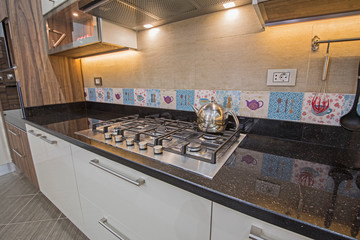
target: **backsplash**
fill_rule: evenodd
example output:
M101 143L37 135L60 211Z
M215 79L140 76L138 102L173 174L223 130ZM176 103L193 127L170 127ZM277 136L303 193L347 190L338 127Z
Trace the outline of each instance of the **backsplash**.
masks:
M180 89L174 90L162 89L118 88L84 88L87 101L152 107L178 110L193 111L192 106L199 107L213 100L227 109L232 110L239 116L302 122L319 124L339 126L340 117L345 114L351 109L354 99L354 95L350 94L327 93L323 94L307 92L275 92L263 91L207 90L186 90ZM360 102L357 108L360 115Z

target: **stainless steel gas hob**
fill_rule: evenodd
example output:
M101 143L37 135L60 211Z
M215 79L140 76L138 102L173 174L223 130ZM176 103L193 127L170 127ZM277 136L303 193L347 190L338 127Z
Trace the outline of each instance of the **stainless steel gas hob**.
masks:
M229 158L244 138L246 134L240 134L239 130L226 130L221 134L210 134L199 131L196 124L177 120L173 120L162 118L151 118L149 117L141 118L137 115L131 115L131 116L114 119L93 124L91 129L80 131L75 133L89 139L110 145L114 147L118 148L144 156L184 169L203 176L212 179Z

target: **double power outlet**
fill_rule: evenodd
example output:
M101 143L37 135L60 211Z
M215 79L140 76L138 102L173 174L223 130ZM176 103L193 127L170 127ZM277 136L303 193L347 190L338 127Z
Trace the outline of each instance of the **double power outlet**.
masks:
M296 69L268 69L267 81L267 85L270 86L295 86L296 78Z

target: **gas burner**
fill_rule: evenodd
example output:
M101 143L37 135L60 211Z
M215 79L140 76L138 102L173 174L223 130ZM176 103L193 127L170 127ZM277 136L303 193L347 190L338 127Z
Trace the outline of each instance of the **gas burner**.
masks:
M216 135L208 134L204 134L202 137L207 140L215 140L219 137Z
M191 143L187 145L188 150L191 152L197 152L201 150L201 145L200 143L192 142Z
M245 136L239 133L240 130L233 131L225 130L222 135L216 134L210 134L199 131L196 123L162 118L141 118L137 115L127 116L106 121L93 123L91 129L78 132L76 134L120 149L147 157L194 172L206 177L212 178L231 155Z

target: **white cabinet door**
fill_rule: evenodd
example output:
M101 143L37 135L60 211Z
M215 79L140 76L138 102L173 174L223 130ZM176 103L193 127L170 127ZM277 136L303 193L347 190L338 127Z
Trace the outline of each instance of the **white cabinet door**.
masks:
M213 202L212 229L211 240L248 240L251 231L252 225L259 229L262 229L262 233L259 239L265 239L288 240L309 240L311 239L303 236L289 231L273 225L259 220L231 209L223 206Z
M80 195L88 200L99 209L101 209L104 215L110 213L112 218L117 224L116 228L129 238L137 240L143 239L170 240L210 240L210 232L211 202L203 198L168 184L137 171L110 160L104 158L78 147L71 145L75 165L75 169ZM135 185L136 181L140 183L142 178L145 182L139 186ZM93 215L83 210L84 217ZM94 162L96 166L90 164L93 159L99 160ZM134 183L131 183L123 178L128 178ZM138 236L133 236L134 232Z
M70 146L69 143L44 132L31 126L26 125L30 147L41 192L63 212L78 228L83 229L83 224L80 203L75 176Z

